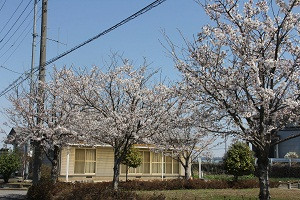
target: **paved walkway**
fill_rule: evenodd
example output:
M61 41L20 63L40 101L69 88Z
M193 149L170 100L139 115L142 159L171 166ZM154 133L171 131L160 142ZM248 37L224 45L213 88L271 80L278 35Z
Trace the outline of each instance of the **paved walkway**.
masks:
M1 189L0 192L0 200L21 200L25 199L27 191L28 190L9 190Z

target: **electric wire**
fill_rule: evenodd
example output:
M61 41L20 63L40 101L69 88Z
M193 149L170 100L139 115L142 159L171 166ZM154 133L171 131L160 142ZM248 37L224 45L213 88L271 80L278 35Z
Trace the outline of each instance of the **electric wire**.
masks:
M57 56L51 59L44 63L44 67L54 62L63 57L85 45L104 35L125 24L139 16L147 12L155 7L156 7L166 1L167 0L157 0L130 16L113 26L109 28L95 36L87 40ZM10 91L18 86L23 82L29 78L30 78L30 70L27 70L7 87L0 93L0 97L4 96L6 94ZM39 70L39 66L38 66L33 69L33 73L37 72Z
M11 57L16 51L20 46L26 38L29 33L30 33L31 29L31 26L23 38L20 42L12 52L7 58L4 62L3 64L5 64Z
M5 0L0 9L0 12L2 10L6 2L6 0Z
M22 0L17 7L14 12L6 23L2 28L0 32L1 34L2 32L6 27L7 25L13 17L16 12L19 8L23 1L24 0Z
M16 24L27 9L31 2L32 1L29 1L25 8L24 8L22 12L17 19L13 24L11 27L0 41L0 44L10 32Z
M18 74L22 74L22 73L12 70L9 68L2 65L0 67L14 73Z
M2 54L1 53L0 59L12 48L21 37L26 30L28 30L28 28L32 23L32 21L30 21L26 26L21 33L12 44L13 45L10 45L8 49Z
M1 58L14 46L21 37L22 35L23 37L24 32L27 31L25 35L21 41L13 51L8 57L5 61L6 62L3 62L1 67L7 70L18 74L22 74L22 73L14 71L14 70L9 69L6 67L2 67L9 59L15 52L19 47L25 39L29 33L31 29L30 28L29 26L32 24L33 20L33 18L27 25L18 37L14 42L0 57ZM41 17L41 15L40 15L37 20L39 20ZM41 7L38 12L38 14L41 10Z
M0 52L5 46L11 39L16 33L24 23L30 15L32 13L33 9L27 14L27 15L18 27L9 38L3 45L0 49Z

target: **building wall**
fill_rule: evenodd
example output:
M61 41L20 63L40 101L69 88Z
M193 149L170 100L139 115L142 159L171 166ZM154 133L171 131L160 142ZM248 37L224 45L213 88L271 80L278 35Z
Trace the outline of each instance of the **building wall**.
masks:
M69 147L69 150L67 148L63 148L61 152L60 173L59 180L64 181L66 180L67 160L67 152L69 151L69 169L68 180L71 181L111 181L113 176L113 166L114 162L113 147L96 147L96 165L95 174L74 174L75 160L75 151L76 147ZM161 179L163 174L141 174L129 173L128 176L129 179L140 179L144 180ZM179 174L164 174L164 179L178 178L184 176L184 171L183 167L179 164ZM121 172L120 180L125 180L125 174Z
M283 158L288 152L297 152L297 153L300 157L300 137L297 137L278 144L278 152L279 158ZM281 131L280 130L278 134L280 137L280 139L283 139L288 137L292 135L299 134L300 132L300 127L296 127L298 128L287 128Z

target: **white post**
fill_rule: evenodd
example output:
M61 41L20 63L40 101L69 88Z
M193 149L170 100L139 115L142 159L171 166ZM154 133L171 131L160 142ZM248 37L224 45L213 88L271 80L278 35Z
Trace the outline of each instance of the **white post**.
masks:
M68 145L67 150L67 158L66 163L67 161L66 168L66 182L70 181L68 180L69 174L69 160L70 154L69 156L70 152L70 149Z
M199 178L202 178L201 163L201 158L200 155L198 159L199 171Z
M164 164L163 153L162 151L162 174L161 177L163 181L164 177L163 178L164 174L164 169L163 171L164 167L163 169Z

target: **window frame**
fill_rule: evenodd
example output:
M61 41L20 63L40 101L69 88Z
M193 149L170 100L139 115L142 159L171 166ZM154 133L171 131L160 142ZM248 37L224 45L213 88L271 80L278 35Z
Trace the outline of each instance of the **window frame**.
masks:
M75 148L74 157L74 175L95 175L97 171L97 149L95 148ZM76 150L84 150L85 154L84 161L84 172L82 173L77 173L75 172L76 166ZM86 156L87 158L86 153L87 155L87 150L94 150L95 154L95 160L93 161L89 160L87 161ZM91 173L86 173L86 166L87 162L91 163L94 163L95 172ZM78 162L82 162L81 160Z

